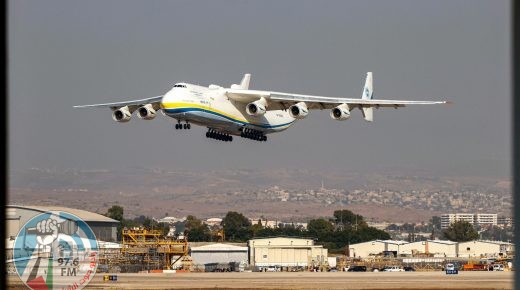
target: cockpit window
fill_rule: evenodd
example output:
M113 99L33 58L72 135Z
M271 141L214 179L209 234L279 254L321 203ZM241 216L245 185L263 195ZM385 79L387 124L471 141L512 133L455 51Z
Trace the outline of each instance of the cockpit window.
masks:
M174 87L186 88L186 85L182 84L176 84L172 87L176 88Z

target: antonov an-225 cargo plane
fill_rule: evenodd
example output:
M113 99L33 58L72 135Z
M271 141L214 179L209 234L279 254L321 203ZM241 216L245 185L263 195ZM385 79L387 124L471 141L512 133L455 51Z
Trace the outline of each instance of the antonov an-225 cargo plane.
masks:
M191 123L209 128L205 137L223 141L232 141L234 135L259 141L267 141L267 134L283 131L293 124L296 120L306 118L310 109L330 109L330 117L335 120L348 120L353 109L360 109L366 121L373 122L373 108L388 107L396 108L414 104L444 104L448 101L414 101L373 99L372 73L368 71L362 94L360 99L338 97L330 97L287 93L258 90L249 90L251 74L245 74L240 84L233 84L229 89L213 84L206 87L185 83L177 83L165 95L130 101L80 106L74 108L101 107L108 107L113 111L112 116L113 120L119 122L127 122L131 119L132 113L136 111L139 118L146 120L153 120L160 109L164 115L177 119L176 129L191 129Z

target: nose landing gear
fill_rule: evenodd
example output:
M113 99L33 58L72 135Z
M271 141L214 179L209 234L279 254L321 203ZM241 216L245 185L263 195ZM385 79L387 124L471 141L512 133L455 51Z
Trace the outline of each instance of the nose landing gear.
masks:
M186 123L185 124L181 124L181 123L179 120L177 124L175 124L175 129L179 130L180 129L191 129L191 124L189 124L186 120Z

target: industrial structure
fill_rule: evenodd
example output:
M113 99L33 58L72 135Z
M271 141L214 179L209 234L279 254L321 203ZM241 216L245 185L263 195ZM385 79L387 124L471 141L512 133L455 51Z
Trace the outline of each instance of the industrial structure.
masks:
M119 257L118 262L121 267L126 267L128 272L132 268L140 268L141 270L160 269L171 269L175 264L180 268L188 268L192 265L180 264L176 263L188 256L188 240L177 240L170 238L165 238L164 233L160 230L149 230L141 228L134 228L132 229L123 229L122 234L122 246L120 250L121 255Z

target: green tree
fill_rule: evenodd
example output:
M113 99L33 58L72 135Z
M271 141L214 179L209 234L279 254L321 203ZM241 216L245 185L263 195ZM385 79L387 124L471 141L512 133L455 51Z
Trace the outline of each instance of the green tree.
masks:
M432 216L431 220L430 218L430 223L433 227L436 230L440 230L441 228L441 218L438 216Z
M490 226L482 231L481 236L482 239L487 240L508 241L513 240L513 232L509 230L501 228L497 226Z
M366 220L365 222L363 216L359 215L356 214L349 210L344 209L346 210L337 210L333 212L334 220L335 224L340 225L352 225L366 225Z
M169 226L165 223L161 223L156 220L152 217L153 218L147 217L146 217L143 219L142 226L145 228L149 230L160 230L164 236L165 235L169 232Z
M184 234L186 235L189 241L209 241L210 237L210 231L207 225L205 224L199 219L192 215L188 215L186 218Z
M223 227L225 234L227 240L234 241L246 241L250 239L252 235L251 222L243 214L233 211L229 211L223 219L221 223Z
M257 237L261 231L262 231L263 227L261 223L261 222L260 218L257 223L251 226L252 235L253 237Z
M118 205L112 205L114 206L110 207L105 215L106 216L115 220L119 221L119 223L117 227L117 240L121 241L122 235L122 229L124 225L125 227L125 222L123 217L124 215L124 208Z
M123 207L122 207L118 205L115 205L108 209L108 210L106 214L104 215L115 220L117 220L120 222L124 221L123 220L124 211Z
M328 221L322 218L318 218L320 219L313 219L309 221L307 229L309 234L313 236L317 237L320 242L325 242L329 241L334 230L334 227L331 222Z
M478 238L478 232L474 229L473 225L466 221L456 221L450 225L447 229L443 231L443 234L446 239L457 242L461 242L474 240Z

